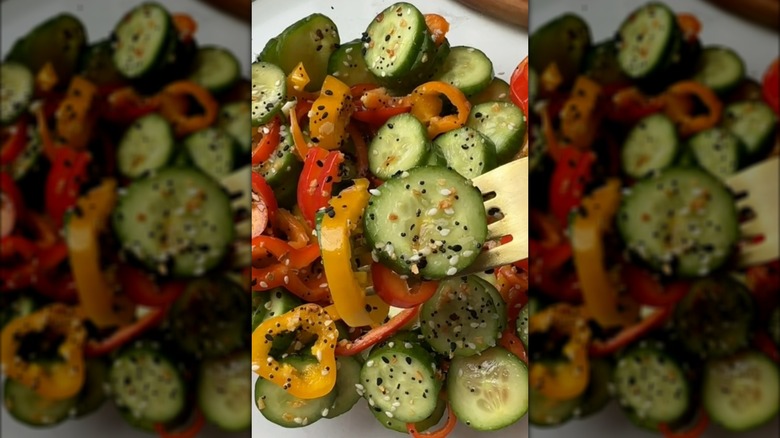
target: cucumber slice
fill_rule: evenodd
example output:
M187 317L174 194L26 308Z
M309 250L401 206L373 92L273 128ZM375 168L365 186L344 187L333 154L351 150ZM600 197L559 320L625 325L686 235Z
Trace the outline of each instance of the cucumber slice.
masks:
M196 170L180 167L163 169L151 177L137 180L129 186L121 197L113 214L113 228L124 249L141 261L150 269L163 275L171 275L184 277L201 275L216 266L223 259L234 238L233 214L228 196L215 180Z
M388 7L377 15L371 22L367 28L363 38L364 46L363 53L367 67L373 74L381 80L400 80L410 73L422 49L426 38L430 38L424 16L414 5L400 1Z
M386 180L402 172L427 163L431 147L425 127L412 114L402 114L390 118L379 130L369 146L368 151L369 170L382 180Z
M370 246L380 261L405 274L421 275L427 278L441 278L455 275L472 263L478 255L487 235L486 215L480 192L465 179L452 170L426 166L409 170L407 175L387 181L371 195L364 217L364 230Z
M469 100L473 106L489 102L511 102L509 84L501 78L495 77L484 90L469 97Z
M535 54L529 58L529 64L532 70L539 74L543 74L550 64L555 64L562 77L562 85L566 86L572 83L580 72L583 61L590 46L591 41L590 30L586 22L580 17L574 14L567 13L543 25L530 36L529 43L529 53Z
M250 155L252 147L252 129L250 111L250 105L245 102L232 102L223 106L220 110L217 126L222 129L230 135L239 147L241 154Z
M124 351L112 361L109 373L109 380L115 404L122 411L135 418L142 423L166 423L174 420L182 414L186 407L187 388L177 366L165 355L160 351L144 346L130 348Z
M632 349L617 361L614 378L618 399L622 408L628 413L634 415L647 424L670 423L682 418L690 408L690 390L688 386L687 379L680 365L671 357L656 347L648 346L640 346Z
M113 50L111 41L107 39L91 45L85 50L80 61L80 69L83 76L95 85L112 85L125 83L125 79L116 68L113 62Z
M281 387L265 379L258 378L255 385L255 402L261 414L270 421L283 427L292 428L304 427L317 421L328 413L336 397L336 392L332 391L327 395L313 399L301 399L291 395ZM300 372L305 372L306 368L316 364L316 359L308 356L289 356L283 361L290 364Z
M468 357L457 357L452 361L447 376L447 391L452 408L459 420L475 430L490 431L506 427L516 422L525 415L529 408L528 389L528 370L525 364L515 355L500 347L495 347L485 351L480 355Z
M590 376L587 388L580 398L580 403L575 413L576 416L582 418L596 413L600 411L609 403L612 398L610 389L613 384L612 380L614 372L614 367L612 363L605 359L590 358Z
M419 422L415 423L415 429L419 432L423 432L434 427L438 424L446 411L446 403L441 397L438 401L435 409L431 416ZM386 428L401 433L408 434L407 423L394 418L388 417L385 413L372 409L369 405L369 409L376 419Z
M280 143L269 159L262 163L256 168L273 190L276 198L280 206L288 209L293 207L297 201L296 198L297 182L303 168L303 164L294 152L295 148L291 132L288 126L282 125L281 138Z
M701 357L717 357L732 354L747 346L751 336L755 310L750 293L743 284L727 276L703 279L695 282L688 293L675 308L674 320L678 333L685 334L679 338L686 350Z
M166 55L170 53L175 45L176 37L171 18L167 10L158 3L149 2L144 3L129 11L120 21L115 28L113 34L115 36L113 60L116 68L125 77L131 79L140 78L163 66L166 61Z
M622 23L616 36L617 54L618 63L625 74L630 77L636 79L644 78L668 66L670 51L680 44L679 33L675 15L666 5L656 2L650 2L633 11Z
M750 430L776 418L780 409L780 372L777 365L764 355L753 351L746 351L734 356L710 361L705 365L702 397L705 409L714 422L731 431L740 432Z
M744 63L740 57L730 48L717 46L711 46L703 49L700 55L693 78L695 80L710 88L717 93L726 93L741 83L745 76L745 68Z
M219 93L227 90L235 84L240 77L240 66L238 61L232 53L220 47L212 46L204 46L199 49L195 56L189 79L197 83L213 93Z
M272 64L263 62L254 62L251 67L251 79L252 83L251 100L251 118L253 127L267 122L280 110L286 99L286 77L284 71L278 67Z
M236 148L232 137L224 131L215 127L208 127L192 134L185 139L183 145L192 163L206 174L217 180L231 173L234 167L235 162Z
M0 65L0 124L5 125L9 124L15 121L17 117L27 110L33 96L34 86L34 79L32 74L28 68L21 63L8 62Z
M640 120L631 130L626 138L621 152L622 170L630 177L638 179L643 178L653 173L664 169L672 165L678 157L679 149L679 142L675 125L668 117L662 114L654 114Z
M505 163L511 161L521 150L526 131L526 118L521 109L512 103L500 102L488 102L473 106L466 126L473 128L491 140L496 150L498 163Z
M251 382L247 377L251 368L251 360L249 352L243 351L229 356L204 361L200 368L197 391L199 405L206 419L211 423L223 430L233 432L248 430L251 426L251 404L247 402L251 399Z
M451 47L450 52L439 72L435 75L435 79L447 83L456 87L467 95L472 95L480 92L486 88L491 82L493 78L493 65L489 58L481 50L471 47L463 46Z
M739 238L739 233L737 212L732 195L718 180L702 170L694 168L671 168L661 172L658 176L642 180L635 184L623 198L617 217L618 228L627 248L641 259L666 275L678 275L684 277L704 277L724 264L731 255Z
M760 100L737 102L729 105L724 109L723 122L724 126L737 136L744 146L747 157L751 162L761 158L771 149L778 121L777 117L768 105Z
M60 400L51 400L41 397L38 393L14 379L6 378L4 386L4 405L10 415L17 420L30 426L39 427L50 427L62 422L75 413L76 397Z
M474 355L496 345L499 336L506 324L506 311L504 303L493 286L473 275L442 280L435 294L423 304L420 314L421 329L427 343L437 352L450 357ZM502 301L497 302L496 298Z
M129 178L138 178L165 166L172 160L176 147L172 129L170 125L163 117L155 112L137 119L128 127L119 143L117 150L117 166L120 173Z
M441 154L449 167L457 172L465 178L472 179L495 168L497 164L496 147L490 139L476 130L467 126L444 133L435 139L436 153Z
M75 409L75 417L84 417L96 411L102 406L106 399L106 386L108 382L109 369L107 364L100 358L86 359L85 366L85 371L86 377L85 382L77 398Z
M730 132L724 128L719 127L715 127L699 133L689 140L689 149L692 154L695 161L703 168L719 179L724 181L729 176L737 172L740 167L742 152L742 145L738 138Z
M349 86L353 86L359 84L378 84L377 78L369 71L362 54L362 43L360 39L351 41L340 46L330 57L328 64L328 74L332 75Z
M356 390L356 384L360 383L359 378L361 370L361 363L353 357L347 356L340 356L336 358L337 370L337 378L335 391L336 397L325 418L335 418L349 411L361 398L360 394Z
M367 400L372 409L394 419L405 422L420 422L431 416L435 410L439 393L442 383L437 377L434 356L418 344L410 342L402 343L389 343L383 347L372 349L360 373L360 384L357 388Z
M316 13L302 19L285 29L278 37L274 51L271 41L266 48L269 52L267 58L282 69L285 75L289 75L300 62L304 62L304 67L310 79L310 83L306 87L306 91L319 91L327 74L329 59L339 46L340 38L336 24L328 17L322 14Z
M537 390L530 388L529 393L529 422L535 426L544 427L558 426L572 419L577 411L581 402L581 397L577 397L565 400L555 400L547 397Z
M587 53L584 62L584 69L585 75L602 85L607 85L619 83L627 83L629 80L621 69L617 59L617 49L613 40L611 39L594 45Z

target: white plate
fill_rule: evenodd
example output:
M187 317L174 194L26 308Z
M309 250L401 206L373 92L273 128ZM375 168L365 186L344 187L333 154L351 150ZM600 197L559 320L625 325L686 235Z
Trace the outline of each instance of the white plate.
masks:
M690 12L698 17L703 27L700 37L704 45L720 44L733 48L745 61L748 76L759 80L770 63L780 52L780 43L777 34L730 15L705 1L678 1L668 2L675 12ZM639 5L644 4L648 0L532 0L530 7L530 27L536 29L553 18L565 12L573 12L583 17L590 26L593 41L598 42L613 36L622 20ZM532 438L579 437L583 438L608 436L621 437L656 438L660 436L636 428L622 413L617 405L613 403L604 411L586 420L573 420L558 428L539 428L531 426ZM777 420L757 430L738 435L743 438L780 437L780 427ZM738 436L715 426L710 426L705 436L713 438L725 438Z
M2 34L0 52L4 57L18 37L25 35L28 31L45 20L61 12L70 12L79 18L85 25L89 42L94 42L108 36L123 14L143 0L61 0L49 1L5 0L0 3L0 15L2 19ZM10 416L4 408L0 408L0 436L11 438L75 437L148 438L154 436L131 428L121 418L112 404L108 402L99 411L82 419L67 421L50 429L33 429L19 423ZM190 0L165 0L164 4L170 11L189 13L199 25L196 35L198 42L223 46L233 51L241 62L245 77L249 76L250 57L249 30L247 24L222 13L201 2ZM212 438L229 436L236 437L242 435L232 434L228 435L209 426L201 436L205 438Z
M342 42L349 41L360 36L372 18L379 12L394 2L390 0L372 0L368 1L332 0L323 1L313 0L255 0L253 4L252 47L253 56L259 54L268 40L277 35L290 24L312 13L319 12L329 16L337 25ZM451 25L448 37L452 45L468 45L481 49L492 60L496 75L508 81L513 71L527 53L527 37L526 33L478 14L454 1L440 0L407 0L418 6L423 13L438 13L447 18ZM348 437L397 438L404 435L386 429L377 422L367 409L364 402L360 401L349 413L332 420L323 419L308 427L297 429L286 429L269 422L255 408L253 420L253 436L260 438L272 436L280 438L327 437ZM513 426L490 434L492 438L518 438L527 436L527 421L523 419ZM451 438L475 437L484 435L459 424Z

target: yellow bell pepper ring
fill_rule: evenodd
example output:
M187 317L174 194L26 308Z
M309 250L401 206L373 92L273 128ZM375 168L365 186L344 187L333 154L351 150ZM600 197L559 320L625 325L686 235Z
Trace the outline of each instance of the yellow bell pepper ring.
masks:
M33 390L42 397L51 400L60 400L70 398L78 394L85 382L85 369L83 348L87 333L77 309L60 303L55 303L28 315L14 319L5 326L0 337L0 360L4 366L7 377L18 381ZM57 347L57 353L62 360L44 364L28 361L19 355L26 336L47 331L63 337L63 341Z
M336 383L336 369L335 350L338 339L338 331L334 321L321 306L314 304L304 304L284 314L266 320L256 328L252 335L252 368L259 376L276 384L294 396L303 399L312 399L324 396L332 391ZM282 333L295 331L299 328L306 332L314 334L318 337L311 348L311 353L318 360L318 365L307 367L303 373L289 364L281 363L269 355L273 343L274 337Z
M77 207L67 224L67 242L70 264L78 292L80 304L88 318L99 328L118 326L128 323L132 316L132 312L125 312L121 315L114 310L114 289L105 277L100 264L99 234L105 228L109 216L116 202L116 182L112 179L106 179L98 186L77 201Z
M532 388L540 392L546 397L556 400L570 400L580 395L586 390L589 380L589 372L588 345L592 336L586 320L582 315L579 308L565 303L558 303L546 308L531 316L529 320L529 334L553 331L569 337L561 352L566 360L553 363L537 362L532 362L530 369L529 382Z
M361 218L369 199L368 180L356 179L354 185L342 191L337 197L333 198L322 220L320 230L320 250L326 277L330 286L331 297L339 316L349 327L377 326L366 306L365 284L361 284L359 276L352 268L353 255L349 236L362 222ZM386 304L378 304L385 313L390 307Z

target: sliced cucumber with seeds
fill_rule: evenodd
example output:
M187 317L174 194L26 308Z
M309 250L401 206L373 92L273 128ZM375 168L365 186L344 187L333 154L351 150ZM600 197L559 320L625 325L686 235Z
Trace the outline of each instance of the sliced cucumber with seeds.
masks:
M388 7L377 15L368 26L362 40L364 44L363 54L368 68L373 74L381 80L397 80L402 79L409 74L419 56L426 38L430 38L424 16L414 5L400 1Z
M738 432L750 430L777 418L780 407L780 371L777 364L762 354L754 351L747 351L722 359L709 361L705 366L702 397L705 410L713 421L728 430Z
M254 126L263 124L267 122L280 110L286 99L286 77L284 72L276 65L264 62L254 62L251 67L251 79L252 83L251 100L251 119Z
M295 148L291 132L288 126L282 125L281 140L276 149L267 160L263 162L256 168L273 190L276 198L280 206L286 208L291 208L296 202L296 198L297 182L303 168L303 164L294 152Z
M37 74L45 64L51 63L60 84L69 84L72 75L76 72L82 52L86 45L87 38L85 28L79 19L72 14L64 13L53 17L35 27L25 36L15 42L5 61L24 64L33 74Z
M35 427L51 427L68 419L75 410L77 398L73 397L60 400L51 400L44 398L23 383L11 378L6 378L4 385L4 405L10 415L20 422Z
M436 426L440 421L447 409L447 405L445 401L440 398L433 413L427 418L419 422L414 423L415 429L419 432L423 432ZM369 409L376 419L386 428L401 433L408 434L407 423L394 418L388 417L384 412L380 412L374 409L369 404Z
M255 384L255 403L261 414L270 421L284 427L291 428L304 427L317 421L327 415L336 398L336 392L332 391L326 395L315 399L301 399L289 394L286 390L272 382L259 377ZM316 365L317 361L311 356L289 356L282 361L291 365L300 372L305 372L306 368Z
M624 195L617 217L618 228L627 248L645 262L666 275L678 275L684 277L698 277L707 275L721 266L729 259L739 238L738 219L733 197L721 182L703 170L677 167L664 170L657 176L639 181Z
M120 173L129 178L138 178L148 173L164 167L172 160L176 147L172 129L170 125L163 117L155 112L137 119L128 127L119 143L117 150L117 166Z
M439 278L455 275L472 263L479 253L487 235L486 215L480 192L461 176L449 169L425 166L409 170L404 176L387 181L378 189L373 191L364 215L364 230L369 244L381 261L401 273L419 275L429 278Z
M451 362L447 377L447 392L452 408L459 420L475 430L488 431L500 429L515 423L527 413L529 405L528 392L528 370L526 365L515 355L500 347L494 347L474 356L466 357L457 357Z
M370 408L391 418L406 422L418 422L430 417L435 410L442 383L437 377L434 355L415 343L403 343L399 342L373 349L361 369L359 390L368 401Z
M217 358L222 357L246 345L250 333L246 330L248 326L251 306L249 298L243 289L234 283L222 277L204 277L189 282L184 292L174 304L168 318L172 332L182 350L198 358Z
M356 390L356 384L360 383L359 379L361 368L361 364L356 358L349 356L339 356L336 358L337 370L337 377L336 386L333 391L336 393L336 397L332 405L325 416L327 418L335 418L351 410L361 397Z
M724 180L729 176L735 173L739 170L742 156L742 145L738 138L730 132L724 128L719 127L715 127L699 133L689 140L688 148L692 154L695 161L703 168L719 179Z
M285 75L289 74L302 61L311 82L306 87L306 91L319 91L327 74L329 59L339 46L340 38L336 24L328 17L322 14L316 13L304 18L291 25L280 34L274 51L270 52L267 57L282 69ZM266 47L269 51L273 48Z
M621 151L622 170L630 177L639 179L666 168L672 165L678 157L679 149L679 142L676 129L672 121L666 116L662 114L654 114L640 120L631 130L627 136Z
M529 64L532 70L541 75L551 64L555 64L562 77L562 85L567 85L572 83L580 72L583 61L590 46L591 41L590 30L587 23L580 17L571 13L566 13L542 26L529 37L529 52L534 54L529 60Z
M167 54L171 52L172 43L176 38L175 31L170 15L164 7L157 3L150 2L141 4L127 13L116 26L113 35L115 35L113 61L118 71L127 78L136 79L144 76L163 66Z
M204 46L199 49L195 56L189 79L197 83L213 93L219 93L229 89L240 77L240 66L238 61L232 53L220 47L212 46Z
M379 83L377 79L368 69L362 54L362 42L359 40L354 40L340 46L330 57L328 64L328 73L348 85L353 86L359 84L374 84Z
M680 40L676 17L669 7L661 3L652 2L644 5L631 13L622 23L616 36L617 54L617 60L624 73L631 78L638 79L646 77L661 70L669 64L669 54L675 47L680 45Z
M251 367L250 353L246 351L241 351L228 356L204 361L199 370L199 376L197 389L198 399L198 404L207 420L221 429L227 431L241 431L250 429L252 409L249 401L252 395L251 381L247 377Z
M747 346L750 340L755 309L750 293L743 284L727 276L699 280L693 284L690 290L675 308L674 321L679 333L685 334L679 338L683 346L692 353L701 357L717 357L731 354Z
M641 420L641 424L651 427L660 423L671 423L681 418L689 411L691 395L686 376L681 367L672 357L656 347L648 345L633 348L618 360L615 371L614 379L617 396L621 406L628 415Z
M113 213L113 228L124 249L141 261L150 269L161 274L186 277L201 275L216 266L225 256L234 236L233 214L228 196L219 184L208 176L194 169L179 167L163 169L149 178L137 180L128 186Z
M489 58L481 51L473 47L461 46L451 48L450 52L443 65L435 77L435 79L452 85L456 87L466 95L472 95L478 93L483 90L489 85L493 78L493 65Z
M368 156L369 168L373 174L381 179L386 180L401 172L426 164L430 153L431 145L425 128L419 120L410 114L402 114L390 118L378 131L368 148Z
M441 134L434 140L435 152L442 155L448 167L456 171L465 178L472 179L495 168L497 164L497 156L496 147L490 139L475 129L466 126Z
M122 411L144 424L167 423L177 419L186 408L187 387L176 365L162 352L150 347L142 346L129 348L121 353L113 360L109 373L109 380L115 404Z
M777 117L768 105L759 100L754 101L744 101L731 104L725 108L723 118L724 126L737 136L744 145L747 158L752 161L758 160L771 149L778 121Z
M8 62L0 65L0 124L4 125L12 123L21 114L27 109L33 96L34 86L34 79L32 74L26 66L20 63Z
M498 163L505 163L513 159L521 150L526 130L526 118L521 109L512 103L494 101L476 105L471 109L467 125L490 139L495 147Z
M711 46L703 49L699 57L693 79L699 82L718 93L726 93L741 83L745 76L745 68L744 63L740 57L731 48L716 46Z
M506 307L495 287L475 276L465 276L443 280L432 297L422 305L420 316L421 329L427 343L438 353L449 356L468 356L477 354L496 345L499 336L506 324Z
M231 102L221 107L219 114L217 125L219 127L229 134L240 148L240 151L245 154L250 154L252 147L252 128L250 114L250 105L245 102Z
M236 146L231 136L219 128L213 127L208 127L192 134L185 139L183 145L189 156L193 164L205 173L216 179L219 179L227 175L233 170L234 166L236 151Z
M489 102L511 102L509 84L501 78L495 77L484 90L469 97L469 100L473 106Z

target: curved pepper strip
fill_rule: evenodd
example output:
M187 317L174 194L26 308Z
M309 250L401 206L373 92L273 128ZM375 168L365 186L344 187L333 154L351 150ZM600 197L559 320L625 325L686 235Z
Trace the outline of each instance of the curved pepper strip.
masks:
M315 304L304 304L284 314L266 320L255 329L252 335L252 367L259 376L276 384L289 392L293 396L303 399L313 399L327 395L336 385L336 364L334 351L338 340L338 331L334 322L323 308ZM318 365L309 367L304 373L298 371L292 365L279 362L269 355L273 343L274 337L282 333L294 331L298 328L318 336L311 348L311 353L318 360Z
M340 167L344 160L344 155L338 151L328 151L319 147L312 147L308 152L304 161L304 167L297 185L297 201L302 214L311 228L315 226L315 217L318 210L326 208L331 197L333 185L341 180Z
M354 185L344 190L336 198L332 199L321 224L320 235L320 243L323 263L327 279L331 289L332 300L344 322L351 327L375 325L365 308L366 301L365 288L361 285L352 269L352 250L350 240L350 235L362 222L361 218L369 199L367 179L356 179Z
M582 201L580 210L574 217L571 224L571 240L574 263L584 299L584 311L587 317L593 319L603 328L629 325L637 318L638 306L620 306L617 288L610 279L605 264L605 250L602 236L609 228L620 202L620 180L610 178L605 185L597 189Z
M346 126L349 122L353 109L351 91L350 87L333 76L329 75L325 78L320 95L313 103L309 115L309 130L312 143L327 150L338 149L347 136Z
M46 181L45 201L46 211L59 227L62 223L64 215L77 201L81 185L85 182L87 175L87 167L93 158L88 151L79 151L66 146L62 146L55 149L51 168Z
M694 80L678 82L669 87L662 97L665 103L665 113L676 125L681 136L689 136L713 127L720 121L723 105L716 94L709 88ZM702 114L692 114L692 107L676 103L677 99L689 97L697 98L706 108L706 112Z
M160 92L161 100L169 96L174 98L190 96L202 107L203 112L195 115L189 115L183 112L178 111L172 106L163 105L161 108L161 113L171 124L177 136L183 136L205 128L213 124L216 119L218 112L218 103L209 91L194 82L185 80L179 80L168 85Z
M50 400L60 400L72 397L79 393L85 381L85 369L83 347L87 333L77 309L60 303L55 303L30 314L14 319L5 326L0 337L0 357L8 378L14 379L32 389L40 396ZM58 347L58 354L64 360L46 364L27 362L17 354L25 335L42 332L47 329L63 336L64 340Z
M70 264L79 295L81 305L87 318L100 328L125 325L133 315L121 315L114 310L114 294L112 285L107 281L101 269L99 245L99 234L105 227L109 216L116 202L116 182L112 179L108 179L79 199L75 212L67 223L67 240Z
M530 368L529 382L532 387L540 392L546 397L556 400L570 400L582 394L588 386L590 365L588 357L588 344L592 335L586 320L582 315L579 308L563 303L556 303L532 315L529 320L529 334L546 332L553 330L570 336L562 351L567 360L550 364L541 362L532 362Z
M642 338L650 331L662 325L672 313L672 307L662 307L656 309L653 313L643 319L639 322L623 329L610 339L605 341L597 340L591 343L589 350L591 357L607 357L613 355L619 350L637 340Z
M434 431L418 432L414 423L406 423L407 432L414 438L448 438L455 429L457 425L457 418L449 402L447 404L447 409L448 415L446 423L441 428Z
M257 146L252 152L251 162L253 166L257 166L261 164L269 158L278 146L280 142L280 131L281 123L278 117L274 117L269 124L268 128L269 130L262 138Z
M423 84L414 89L411 95L411 113L421 121L427 128L429 138L433 138L442 133L462 127L467 121L471 106L466 96L457 88L449 84L439 81L432 81ZM456 108L456 114L441 117L442 104L439 95L444 95Z
M417 306L405 309L397 314L387 322L377 326L353 341L341 340L336 348L336 354L339 356L354 356L389 338L415 319L419 313L421 306ZM333 318L339 318L338 311L333 309L334 306L329 306L325 309L330 313ZM387 314L387 304L383 306L384 312L377 311L374 314L381 317L382 321ZM367 302L373 302L379 307L383 302L380 300L376 300L376 296L367 297Z

